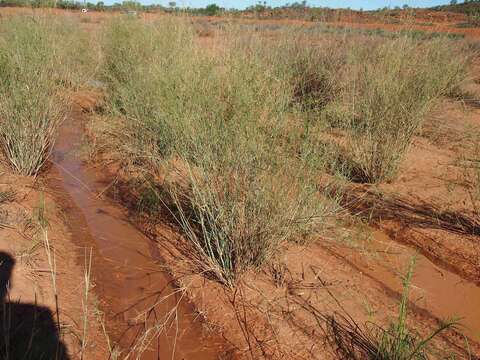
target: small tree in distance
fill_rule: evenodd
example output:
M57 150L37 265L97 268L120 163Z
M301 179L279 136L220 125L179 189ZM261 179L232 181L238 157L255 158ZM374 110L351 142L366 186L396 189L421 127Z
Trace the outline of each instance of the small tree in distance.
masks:
M206 6L205 10L205 14L211 16L217 15L221 10L221 9L217 4L213 3Z

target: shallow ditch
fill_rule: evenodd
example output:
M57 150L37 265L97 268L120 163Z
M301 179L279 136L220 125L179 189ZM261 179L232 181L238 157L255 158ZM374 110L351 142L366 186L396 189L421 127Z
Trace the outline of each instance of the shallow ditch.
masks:
M132 352L129 358L146 360L153 359L216 359L225 352L225 342L220 336L207 330L186 298L185 294L176 287L173 280L161 267L155 244L141 233L129 221L126 211L121 207L98 196L105 188L101 171L87 167L78 155L81 149L84 130L85 116L78 106L74 106L71 114L61 127L57 141L54 147L50 183L60 203L65 210L67 222L74 242L79 248L79 262L83 260L92 248L92 276L94 280L94 292L100 303L99 306L105 315L105 326L111 343L117 345L122 354L121 358ZM149 341L143 336L147 333L152 335L153 340ZM142 347L148 348L139 357Z

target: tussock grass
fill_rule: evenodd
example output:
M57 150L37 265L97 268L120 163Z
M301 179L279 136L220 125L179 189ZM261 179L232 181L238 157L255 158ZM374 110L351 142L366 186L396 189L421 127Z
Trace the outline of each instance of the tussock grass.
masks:
M466 59L454 56L455 52L448 40L437 40L421 43L404 38L382 44L373 49L359 49L352 56L353 71L349 77L352 90L345 88L345 96L351 116L348 123L351 136L351 150L354 160L360 168L367 182L374 182L392 179L395 175L399 164L412 141L413 136L419 131L426 115L440 96L449 94L466 76Z
M48 32L44 26L40 25L32 20L23 22L19 19L14 19L3 24L0 52L1 73L0 98L0 112L2 145L7 158L14 169L21 174L28 175L35 175L43 165L50 152L56 128L63 115L61 110L62 106L56 99L56 86L55 82L56 66L53 49L50 43L53 39L52 34Z
M396 174L398 167L414 136L421 128L426 114L435 104L439 97L451 94L467 75L468 57L460 54L453 45L451 40L437 39L421 42L405 37L386 41L361 41L354 43L345 43L350 47L346 57L345 65L338 67L336 71L340 76L332 75L340 88L339 93L326 107L322 114L327 123L336 128L341 129L346 139L343 147L357 180L365 182L378 182L393 179Z
M58 125L65 115L67 108L66 97L59 91L66 86L78 85L84 78L80 67L74 65L82 63L86 67L86 52L82 47L82 34L70 24L58 19L37 17L15 17L3 20L0 24L0 135L2 148L6 158L14 170L23 175L37 175L50 154Z
M199 69L191 68L195 63L196 54L192 48L193 37L189 29L171 20L167 20L163 25L162 29L133 19L124 19L111 22L106 31L104 45L104 76L107 81L111 113L128 118L126 125L132 135L124 150L130 152L137 162L143 162L157 165L157 160L170 152L175 140L172 126L175 122L174 118L189 110L189 105L181 94L186 91L198 91L197 97L205 96L199 78Z
M340 90L338 80L339 76L338 71L343 69L346 61L347 49L343 40L332 37L325 38L315 44L303 33L297 30L290 33L282 34L280 44L264 45L267 50L266 56L270 62L275 64L280 76L287 77L293 90L292 99L293 104L298 106L302 112L309 112L313 111L317 113L338 96Z
M444 37L420 41L412 37L400 35L391 39L360 36L326 36L318 40L305 33L296 31L282 34L280 44L266 45L264 57L289 81L292 90L291 101L296 111L296 116L303 120L305 141L318 155L322 163L330 156L330 169L337 174L342 174L351 180L372 183L392 180L395 176L399 166L414 137L421 129L425 117L441 96L453 96L458 90L458 86L466 79L471 53L460 44ZM333 129L336 141L326 141Z
M231 283L242 270L251 266L258 266L270 258L282 241L302 238L321 225L323 219L331 210L327 201L320 196L310 164L286 150L293 143L295 147L300 138L290 134L289 113L293 88L287 78L279 78L277 69L266 62L261 53L260 40L254 37L248 39L232 36L227 38L228 46L214 57L194 45L192 28L177 20L165 20L152 26L129 20L112 23L106 32L105 47L105 75L108 80L111 112L122 117L128 130L124 149L132 155L135 162L163 170L164 177L159 202L167 205L189 239L200 254L204 265L222 282Z

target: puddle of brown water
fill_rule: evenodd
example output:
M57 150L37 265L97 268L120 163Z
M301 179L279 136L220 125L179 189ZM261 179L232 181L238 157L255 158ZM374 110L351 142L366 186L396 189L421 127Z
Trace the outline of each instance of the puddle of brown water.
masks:
M218 359L225 345L222 339L217 336L207 334L200 321L195 319L193 308L176 288L171 283L171 279L153 258L156 246L128 221L128 216L122 208L96 196L103 188L100 178L102 174L87 167L78 157L83 135L82 115L79 109L72 111L72 117L65 122L61 129L53 153L52 185L71 206L67 206L67 222L77 245L93 249L93 275L95 283L94 292L101 302L101 307L106 315L106 326L111 340L119 344L125 355L132 347L132 343L144 329L145 319L149 327L167 322L167 326L150 346L140 359L194 359L205 360Z
M402 289L401 276L405 275L406 270L413 257L416 256L410 299L419 307L426 310L439 319L450 319L455 316L461 318L460 323L464 326L460 330L475 341L480 341L480 288L473 283L467 281L455 274L441 268L420 254L415 253L412 249L397 243L381 231L375 231L372 241L367 244L367 250L377 252L376 256L367 256L355 262L368 275L384 284L391 289L401 293Z

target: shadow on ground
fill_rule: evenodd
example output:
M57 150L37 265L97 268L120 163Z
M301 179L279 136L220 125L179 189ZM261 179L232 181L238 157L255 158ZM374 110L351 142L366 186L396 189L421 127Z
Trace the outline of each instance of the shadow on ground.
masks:
M9 296L9 290L12 286L11 281L12 272L15 265L15 261L12 256L4 252L0 252L0 337L0 359L11 360L19 359L32 360L70 360L67 351L59 336L59 328L52 313L48 308L32 304L10 301Z
M381 193L367 190L357 190L353 189L344 193L342 200L342 205L346 207L350 212L361 216L371 222L380 222L386 220L393 220L402 225L423 229L432 229L441 230L461 235L480 235L480 221L476 218L475 214L463 214L456 211L442 210L436 206L418 199L414 202L410 199L403 199L392 195L386 196Z

